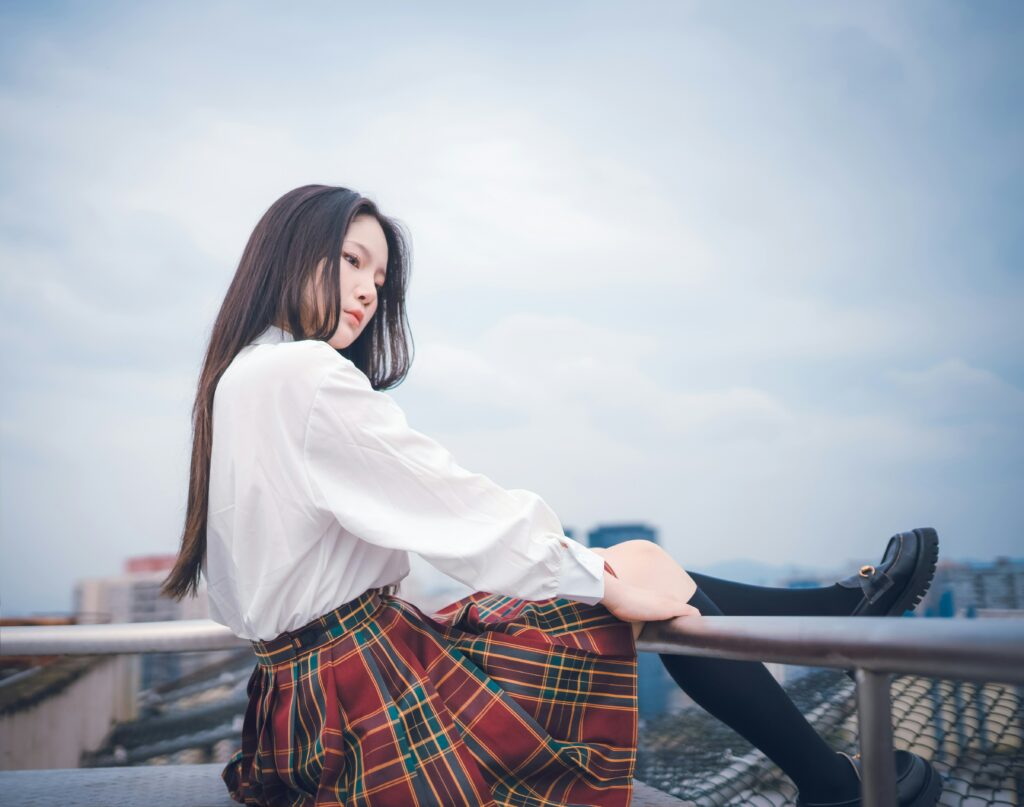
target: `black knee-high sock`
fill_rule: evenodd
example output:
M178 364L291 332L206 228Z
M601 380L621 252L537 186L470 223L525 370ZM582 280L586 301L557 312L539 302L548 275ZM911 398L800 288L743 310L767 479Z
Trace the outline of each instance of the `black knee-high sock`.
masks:
M798 615L842 616L849 615L863 595L860 588L851 589L835 584L823 587L801 588L769 587L745 584L687 570L698 585L721 609L725 615L754 615L775 616Z
M856 796L860 789L853 767L830 748L807 721L785 691L762 663L671 654L658 654L673 679L696 703L744 737L768 756L791 778L806 800L837 801ZM689 601L705 616L722 615L721 609L698 587Z

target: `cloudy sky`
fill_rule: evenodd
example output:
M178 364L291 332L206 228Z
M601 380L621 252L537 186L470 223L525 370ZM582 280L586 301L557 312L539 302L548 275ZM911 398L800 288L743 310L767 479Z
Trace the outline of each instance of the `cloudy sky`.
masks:
M3 340L0 608L5 614L67 610L75 578L116 572L127 555L175 551L184 515L192 396L209 328L253 225L277 196L307 182L344 185L368 195L412 232L414 261L409 309L417 356L408 380L390 392L415 427L444 443L463 466L541 494L578 535L603 522L650 522L679 563L698 570L730 558L831 567L877 559L891 533L924 524L938 528L947 559L1024 555L1024 279L1023 274L1024 12L1018 3L554 3L475 4L301 3L20 3L0 8L2 135L0 334Z

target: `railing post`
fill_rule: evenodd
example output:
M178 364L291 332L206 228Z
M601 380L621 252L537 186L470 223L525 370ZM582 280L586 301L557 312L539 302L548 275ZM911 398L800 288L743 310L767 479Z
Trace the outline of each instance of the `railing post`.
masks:
M856 667L857 698L860 750L862 769L862 803L864 807L897 807L896 780L892 724L891 675Z

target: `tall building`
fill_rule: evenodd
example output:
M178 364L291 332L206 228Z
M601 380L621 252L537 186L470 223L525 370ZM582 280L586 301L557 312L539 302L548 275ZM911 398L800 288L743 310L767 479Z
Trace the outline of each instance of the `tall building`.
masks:
M600 526L593 529L588 533L589 547L608 548L616 544L631 540L643 539L658 543L657 532L654 528L642 523L621 523L610 525Z

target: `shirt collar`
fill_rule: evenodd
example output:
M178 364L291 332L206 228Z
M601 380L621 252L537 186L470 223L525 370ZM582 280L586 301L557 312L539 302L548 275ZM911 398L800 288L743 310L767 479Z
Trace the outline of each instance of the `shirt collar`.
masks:
M250 345L263 344L271 344L294 341L294 335L288 330L274 324L273 323L248 344Z

